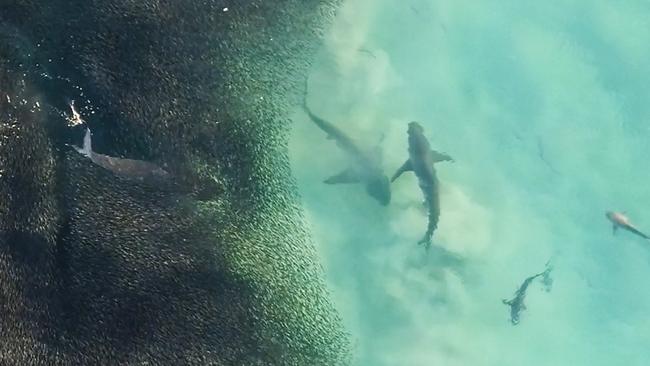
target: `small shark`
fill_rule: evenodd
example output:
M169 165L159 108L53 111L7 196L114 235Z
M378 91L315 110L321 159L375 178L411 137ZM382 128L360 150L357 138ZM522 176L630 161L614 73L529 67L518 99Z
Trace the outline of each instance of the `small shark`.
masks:
M607 211L606 216L613 224L613 233L615 234L618 229L621 228L628 231L633 233L647 240L650 240L650 237L637 229L636 227L632 225L628 217L624 213L611 211Z
M532 282L537 278L543 276L543 283L546 288L546 292L550 291L550 285L552 282L550 275L552 268L547 262L547 267L545 271L526 278L515 294L514 298L510 300L502 300L503 304L510 306L511 310L511 323L516 326L520 320L520 313L526 309L524 302L527 289Z
M72 146L76 151L88 158L94 163L112 172L116 175L125 178L138 181L156 183L156 182L169 181L171 177L169 173L160 167L152 163L144 161L131 159L119 158L97 153L92 150L91 131L87 127L83 142L83 147Z
M430 247L433 234L437 226L440 213L438 183L434 166L435 163L446 161L455 161L449 155L432 150L428 141L424 135L422 126L416 122L410 122L408 126L408 145L409 158L396 172L391 179L393 183L399 176L408 171L413 171L417 178L425 200L425 204L427 208L429 219L427 231L418 244L424 244L427 249Z
M336 141L337 145L351 157L353 161L351 167L325 180L324 183L329 184L356 183L361 183L365 185L366 192L381 204L385 206L389 204L391 197L390 183L381 166L379 156L379 151L373 151L373 153L368 153L357 146L356 142L331 123L320 118L312 113L308 107L305 99L303 103L303 108L313 122L328 135L328 139L332 139Z

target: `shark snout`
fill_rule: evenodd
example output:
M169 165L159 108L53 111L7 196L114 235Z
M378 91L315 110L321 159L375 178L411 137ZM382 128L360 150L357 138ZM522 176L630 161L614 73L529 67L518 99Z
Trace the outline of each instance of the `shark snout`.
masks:
M624 225L629 224L629 222L627 218L623 213L612 211L607 211L606 214L607 219L608 219L612 222L617 225Z
M408 124L408 129L407 131L409 134L416 133L420 134L423 133L424 129L423 128L418 122L413 121Z

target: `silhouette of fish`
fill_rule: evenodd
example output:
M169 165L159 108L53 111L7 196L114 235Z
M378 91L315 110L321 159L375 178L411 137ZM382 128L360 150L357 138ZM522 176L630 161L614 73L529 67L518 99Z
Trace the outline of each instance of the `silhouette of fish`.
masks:
M550 278L550 274L552 267L547 263L547 268L542 272L526 278L519 288L515 293L515 296L510 300L502 300L503 304L510 306L511 322L513 325L517 325L520 320L520 313L527 309L524 302L527 289L534 280L539 277L543 277L543 283L545 286L547 291L550 291L550 287L552 283L552 279Z
M352 161L351 166L338 174L326 179L323 183L330 184L355 183L361 183L365 185L366 192L384 206L389 204L391 197L390 183L381 166L378 152L374 152L370 153L363 150L357 145L355 141L338 128L331 123L315 115L308 107L305 100L303 104L303 108L314 123L328 135L328 139L332 139L336 141L337 145L351 157Z
M613 226L613 233L615 234L618 229L621 228L624 230L631 232L647 240L650 240L650 237L636 228L629 219L624 213L611 211L606 211L606 217L612 222Z
M410 171L414 172L418 180L419 185L424 197L429 219L427 230L425 234L418 244L424 244L428 249L431 244L431 240L438 223L440 213L438 183L434 163L445 161L454 161L449 155L432 150L428 141L424 135L422 126L416 122L410 122L408 128L408 144L409 158L396 172L391 179L392 183L405 172Z
M87 128L85 134L82 147L74 146L72 147L81 154L87 157L94 163L110 171L116 175L124 178L144 182L152 183L172 180L171 176L167 171L155 164L146 161L122 158L113 157L95 152L92 149L91 130Z

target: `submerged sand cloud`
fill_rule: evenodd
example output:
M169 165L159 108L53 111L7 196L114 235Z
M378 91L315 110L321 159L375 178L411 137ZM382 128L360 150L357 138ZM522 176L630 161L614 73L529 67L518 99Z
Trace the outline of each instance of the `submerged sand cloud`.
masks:
M583 1L525 4L514 1L484 1L415 0L397 8L392 1L349 0L346 4L311 77L311 106L329 120L347 122L350 133L359 136L386 132L383 157L387 168L397 168L404 160L403 132L409 120L421 121L433 143L456 158L453 169L440 170L441 217L435 245L441 248L442 258L424 259L413 243L426 219L418 208L419 191L394 187L390 208L381 211L357 191L324 187L312 179L301 149L304 143L323 159L309 159L309 164L325 171L341 163L341 157L319 141L302 114L296 112L296 120L304 124L295 131L293 162L335 294L335 298L358 346L358 365L578 365L645 364L650 357L646 345L650 337L646 312L650 297L639 279L650 277L646 242L631 235L611 236L611 228L603 214L608 209L627 210L639 225L649 222L646 204L650 199L645 159L650 154L647 93L650 71L644 61L648 55L647 7L639 0L613 4ZM554 257L554 289L548 294L537 286L528 288L526 302L529 307L517 328L510 325L508 310L500 301ZM356 49L369 49L376 58ZM415 179L403 185L415 187Z

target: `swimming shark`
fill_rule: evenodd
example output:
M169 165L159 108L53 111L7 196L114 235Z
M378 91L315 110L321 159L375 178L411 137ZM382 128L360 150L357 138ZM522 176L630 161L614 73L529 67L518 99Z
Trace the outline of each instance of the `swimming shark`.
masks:
M527 289L534 280L539 277L543 277L543 282L549 292L550 288L549 284L553 281L550 278L550 273L552 268L547 262L547 268L542 272L526 278L519 288L515 293L514 299L508 300L502 300L503 304L510 306L511 310L511 323L516 326L520 320L520 313L526 309L524 302L526 294Z
M606 217L612 222L613 226L613 233L615 234L618 229L621 228L628 231L633 233L647 240L650 240L650 237L637 229L636 227L632 225L628 217L624 213L611 211L606 211Z
M311 120L328 135L328 139L335 140L338 146L352 158L352 164L349 168L323 181L327 184L360 183L365 185L366 192L381 204L385 206L389 204L391 197L390 183L381 166L378 148L371 152L368 152L361 149L353 139L348 136L341 130L329 122L315 115L308 107L305 99L303 102L303 108Z
M91 131L88 127L83 138L83 147L71 146L78 152L84 156L89 158L92 162L112 172L116 175L125 178L138 181L154 183L166 181L170 181L171 176L167 171L155 164L146 161L122 158L113 157L92 151Z
M413 171L417 177L420 188L424 196L424 202L428 211L428 226L425 234L418 244L424 244L427 249L430 247L433 234L437 226L440 213L438 183L434 166L435 163L446 161L454 162L453 158L445 153L441 153L431 149L430 145L423 133L424 131L423 127L417 122L410 122L408 125L408 146L409 158L396 172L391 179L392 183L405 172L409 171Z

